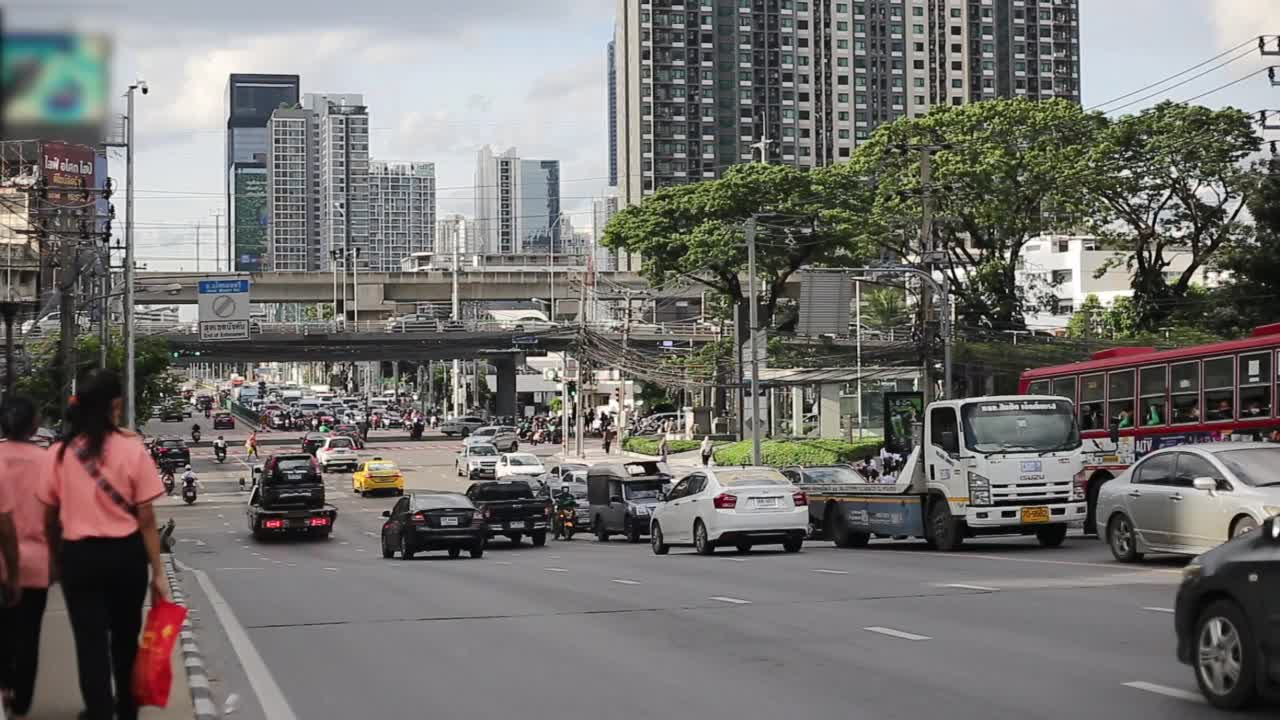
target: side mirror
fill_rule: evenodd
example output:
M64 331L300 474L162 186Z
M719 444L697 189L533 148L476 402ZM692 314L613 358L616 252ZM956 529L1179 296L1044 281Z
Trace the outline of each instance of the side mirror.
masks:
M1117 422L1112 422L1110 426L1110 432L1109 436L1110 442L1114 445L1118 445L1120 437L1119 427Z
M614 495L610 497L609 501L611 505L615 503L621 504L623 501L621 496Z
M1217 482L1213 478L1207 477L1198 477L1194 479L1192 484L1194 489L1202 491L1211 492L1215 491L1217 488Z
M384 510L383 512L382 510L381 516L385 518L390 518L392 513L388 510Z

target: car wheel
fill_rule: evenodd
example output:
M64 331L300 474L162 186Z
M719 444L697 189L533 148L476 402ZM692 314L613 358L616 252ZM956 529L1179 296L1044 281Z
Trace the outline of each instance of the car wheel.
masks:
M1143 554L1137 551L1137 538L1132 522L1127 515L1121 513L1114 516L1107 525L1107 542L1115 559L1123 563L1131 563L1142 559Z
M1202 612L1196 624L1195 644L1195 659L1196 677L1202 693L1211 705L1220 709L1235 710L1246 707L1256 699L1256 681L1258 654L1255 640L1244 614L1237 604L1229 600L1218 600Z
M738 541L735 546L738 552L743 553L748 553L752 550L753 546L750 541Z
M1068 527L1066 524L1055 524L1044 527L1038 528L1036 532L1036 536L1039 543L1042 547L1051 548L1056 548L1062 545L1067 535Z
M655 555L667 555L671 547L665 543L660 525L656 523L652 526L651 533L651 546L652 550Z
M1235 538L1257 529L1258 525L1256 521L1251 516L1243 516L1234 521L1229 536L1231 538Z
M940 550L946 552L957 550L963 542L963 527L961 522L953 517L950 510L949 502L942 498L935 498L929 510L929 521L927 529L935 547Z
M460 557L461 552L461 548L456 547L452 547L448 549L448 556L451 558L456 558Z
M481 541L472 546L469 551L470 558L477 559L483 557L484 551L483 541Z
M545 531L540 532L534 532L530 534L530 538L534 547L540 547L545 546L547 537Z
M695 550L702 555L709 555L713 554L716 548L714 543L710 541L705 526L701 520L696 520L693 533Z
M839 517L839 510L834 510L827 515L827 520L824 524L828 529L833 542L837 547L844 548L862 547L868 545L870 538L870 534L851 530L843 519Z
M395 552L387 546L386 541L384 536L380 541L380 544L383 558L386 559L392 558Z
M596 540L599 542L609 542L609 535L601 517L597 516L594 521L593 526L595 532Z
M402 535L401 540L401 560L411 560L414 554L414 550L410 546L406 535Z
M800 551L803 545L803 535L792 535L785 540L783 544L784 551L788 553L796 553Z

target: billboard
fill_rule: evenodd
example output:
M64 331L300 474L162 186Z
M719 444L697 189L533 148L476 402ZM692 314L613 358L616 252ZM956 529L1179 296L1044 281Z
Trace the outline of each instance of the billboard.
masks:
M2 80L4 137L21 139L54 139L96 144L102 141L109 112L109 69L111 61L110 43L105 35L68 32L14 32L4 34L0 47L0 76Z
M233 236L233 254L236 271L261 272L266 249L269 218L267 200L265 171L256 169L238 169L235 174L233 204L234 217Z
M96 196L85 195L85 191L95 188L97 155L93 148L56 142L46 142L40 144L40 178L46 183L48 190L47 200L51 205L66 206L82 206L87 202L94 202Z
M889 452L905 458L918 442L914 435L916 423L923 422L924 412L923 393L915 391L905 392L885 392L884 397L884 427L885 449Z

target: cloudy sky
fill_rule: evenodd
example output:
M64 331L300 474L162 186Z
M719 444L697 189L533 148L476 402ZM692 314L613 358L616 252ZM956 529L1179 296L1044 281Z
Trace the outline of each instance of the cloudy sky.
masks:
M116 44L115 83L122 90L134 77L146 78L152 92L137 99L137 198L139 256L152 269L195 269L196 235L200 226L202 268L212 269L214 212L223 209L224 93L229 72L293 73L301 76L303 92L359 92L370 108L374 158L436 162L441 212L471 212L475 152L481 145L516 146L524 157L561 160L563 206L579 228L589 227L590 199L604 192L607 172L605 45L612 35L614 0L216 0L8 0L8 27L73 27L109 30ZM1208 59L1261 33L1280 34L1279 0L1081 0L1084 105L1130 113L1166 98L1188 100L1268 65L1255 52L1195 80L1143 100L1155 89L1103 104ZM1280 108L1280 92L1261 75L1202 97L1198 102L1255 110ZM1185 79L1241 53L1236 51L1179 79ZM110 174L124 178L122 154Z

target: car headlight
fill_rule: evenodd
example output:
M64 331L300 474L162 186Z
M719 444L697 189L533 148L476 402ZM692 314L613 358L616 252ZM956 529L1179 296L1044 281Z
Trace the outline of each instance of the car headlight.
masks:
M1086 495L1086 484L1084 470L1078 472L1073 476L1069 500L1073 501L1081 501L1085 499Z
M992 504L990 485L989 479L975 473L969 471L968 475L969 491L969 505L986 506Z
M649 514L649 509L647 506L639 505L634 507L635 514Z

